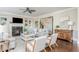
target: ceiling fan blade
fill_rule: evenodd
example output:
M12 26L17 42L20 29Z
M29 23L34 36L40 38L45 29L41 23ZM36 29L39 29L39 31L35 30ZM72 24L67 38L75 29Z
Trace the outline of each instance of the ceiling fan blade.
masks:
M30 11L35 12L37 10L32 10Z
M22 12L24 13L28 11L26 10L24 11Z
M26 10L30 10L27 6Z
M29 10L28 12L31 14L33 12Z
M24 13L29 11L29 8L27 8L23 11Z
M27 13L33 14L31 13L37 11L35 10L30 10L28 6L25 10L23 9L20 10L24 10L23 13L29 12Z
M27 10L23 11L25 14L26 11Z

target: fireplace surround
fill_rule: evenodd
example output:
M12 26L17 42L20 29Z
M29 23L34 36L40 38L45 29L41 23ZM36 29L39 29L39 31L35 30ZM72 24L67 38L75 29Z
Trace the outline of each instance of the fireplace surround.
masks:
M23 33L23 27L21 26L12 26L12 36L20 36L21 33Z

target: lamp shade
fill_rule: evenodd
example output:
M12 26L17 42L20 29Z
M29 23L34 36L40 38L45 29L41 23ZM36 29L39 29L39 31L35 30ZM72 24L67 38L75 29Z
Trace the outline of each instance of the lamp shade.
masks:
M72 21L68 21L68 25L73 25L73 22Z

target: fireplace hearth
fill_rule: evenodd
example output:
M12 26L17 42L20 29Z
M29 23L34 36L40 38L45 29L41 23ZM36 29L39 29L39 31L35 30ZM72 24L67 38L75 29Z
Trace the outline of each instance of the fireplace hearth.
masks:
M23 33L23 27L19 26L13 26L12 29L12 36L20 36L21 33Z

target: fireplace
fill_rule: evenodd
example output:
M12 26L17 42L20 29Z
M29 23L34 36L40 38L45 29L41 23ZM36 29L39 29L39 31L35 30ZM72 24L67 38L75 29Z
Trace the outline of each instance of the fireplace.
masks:
M20 36L21 33L23 33L23 27L21 26L13 26L12 29L12 36Z

